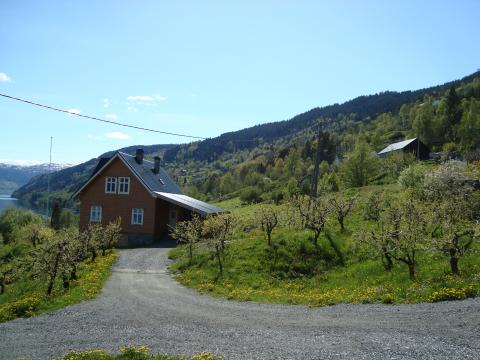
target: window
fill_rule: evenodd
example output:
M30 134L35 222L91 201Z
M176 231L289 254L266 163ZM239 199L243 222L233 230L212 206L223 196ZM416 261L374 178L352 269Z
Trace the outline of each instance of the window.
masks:
M118 194L129 194L130 182L130 178L128 177L118 177Z
M143 225L144 210L141 208L133 208L132 211L132 224L137 225Z
M92 205L90 211L90 222L101 222L102 216L102 207L97 205Z
M114 194L116 193L116 185L117 179L114 177L107 177L105 183L105 193L109 193Z

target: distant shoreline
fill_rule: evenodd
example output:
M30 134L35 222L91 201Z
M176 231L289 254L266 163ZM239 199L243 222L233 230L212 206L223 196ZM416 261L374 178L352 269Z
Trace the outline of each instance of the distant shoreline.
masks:
M19 200L10 196L12 195L0 195L0 200L8 200L13 201L17 201Z

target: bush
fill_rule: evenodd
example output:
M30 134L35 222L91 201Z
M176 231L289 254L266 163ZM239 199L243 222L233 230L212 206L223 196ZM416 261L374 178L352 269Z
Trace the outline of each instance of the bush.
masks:
M416 188L422 185L426 172L426 168L423 164L416 163L409 166L402 171L401 171L400 175L398 179L398 183L404 188Z
M14 233L15 229L22 227L31 223L41 223L42 221L41 217L38 216L29 211L18 209L9 208L5 210L0 216L0 234L2 234L4 244L8 244L14 240Z
M243 190L240 195L240 198L243 203L251 204L252 203L256 203L261 201L261 194L260 192L257 188L251 187Z

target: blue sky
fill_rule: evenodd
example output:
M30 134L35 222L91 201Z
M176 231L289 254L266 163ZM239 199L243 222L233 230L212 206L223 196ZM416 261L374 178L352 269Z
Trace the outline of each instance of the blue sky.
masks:
M386 90L404 90L422 88L460 78L480 68L479 24L480 2L475 0L453 1L256 1L65 1L31 1L1 0L0 8L0 93L11 95L86 114L155 129L208 137L262 123L287 119L312 108ZM109 150L131 145L186 142L183 138L140 132L40 109L0 98L0 159L48 161L50 135L54 137L53 162L80 163Z

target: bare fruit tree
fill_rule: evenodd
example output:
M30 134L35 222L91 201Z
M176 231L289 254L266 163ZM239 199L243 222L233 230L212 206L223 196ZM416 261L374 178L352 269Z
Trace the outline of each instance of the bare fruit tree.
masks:
M209 216L204 222L202 233L202 237L208 246L215 250L215 256L217 260L219 271L219 276L223 275L224 261L223 262L225 246L232 239L237 221L236 217L230 214L218 214L220 215Z
M271 238L273 230L277 227L279 222L278 215L276 210L273 206L269 205L260 207L256 213L256 218L260 223L262 230L266 235L268 246L272 246Z
M468 206L462 202L450 201L452 202L445 202L437 207L433 219L433 226L432 235L429 243L431 251L439 252L448 257L452 274L460 275L458 263L461 257L468 253L473 251L473 243L480 238L479 224L470 220L466 214L468 211Z
M344 198L340 196L330 198L330 203L332 207L336 214L337 220L340 225L342 233L345 230L344 221L351 211L356 201L356 197Z
M203 221L197 214L193 214L191 220L178 222L175 227L170 227L170 236L174 239L179 243L187 244L188 248L189 254L189 260L191 264L193 260L193 251L195 244L202 238Z
M318 246L318 240L321 234L324 230L328 220L328 216L332 211L330 203L322 198L297 197L292 201L292 205L297 209L301 216L305 228L311 230L313 233L313 242L316 248Z

